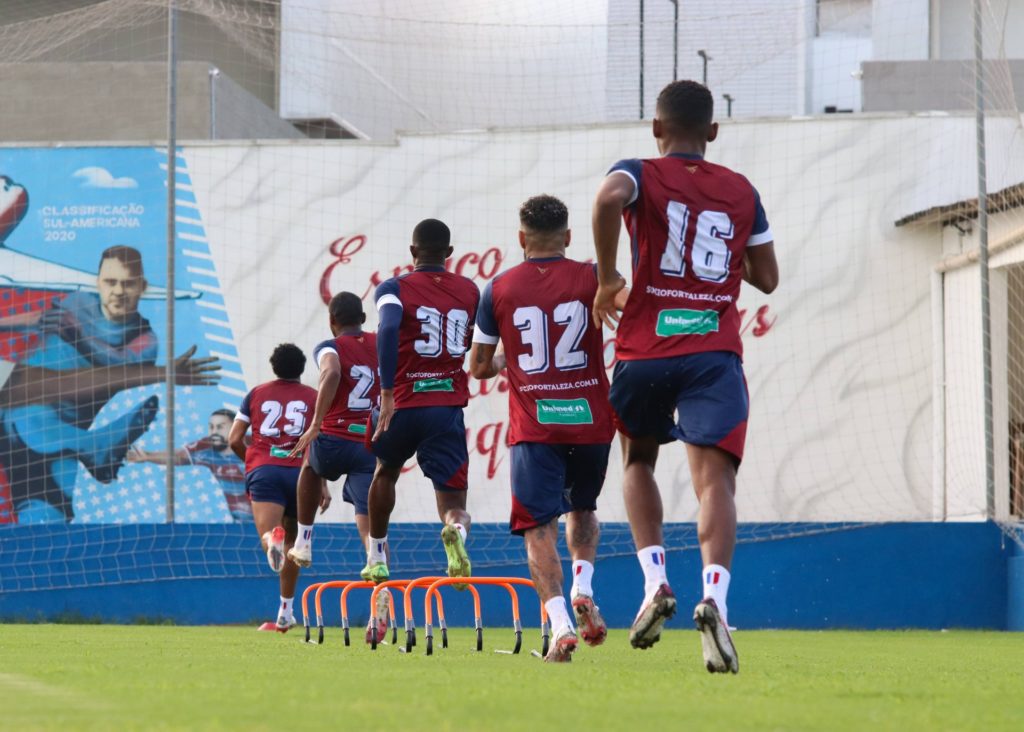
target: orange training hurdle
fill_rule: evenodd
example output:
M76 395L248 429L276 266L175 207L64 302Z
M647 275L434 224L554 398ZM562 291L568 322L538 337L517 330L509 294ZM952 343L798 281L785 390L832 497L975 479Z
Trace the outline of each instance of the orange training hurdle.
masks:
M513 620L516 639L512 654L518 654L521 648L522 638L522 625L519 613L518 595L513 585L524 585L536 589L532 580L516 577L443 577L432 582L427 589L427 594L424 601L426 648L426 655L433 655L433 635L431 605L431 598L435 597L438 601L439 626L442 630L442 647L447 647L446 625L443 614L443 608L440 604L440 587L449 585L466 584L472 592L474 599L475 626L477 638L476 649L479 653L483 648L483 629L479 595L474 585L498 586L507 590L512 604ZM546 611L542 602L540 606L543 655L547 653L550 636ZM411 646L407 637L407 652L411 651Z
M406 650L410 651L412 647L416 645L415 622L412 607L412 590L418 588L426 589L429 585L438 580L447 578L439 576L427 576L408 580L389 580L382 583L377 586L371 596L371 607L375 607L377 593L383 589L401 586L400 588L403 594L403 603L404 625L406 633ZM439 614L443 617L443 604L439 593L435 594ZM476 588L470 587L470 591L474 596L476 605L479 606L479 596ZM447 647L447 628L442 625L442 631L445 647ZM377 643L375 637L371 639L371 650L376 650ZM392 642L396 642L396 636L394 632Z

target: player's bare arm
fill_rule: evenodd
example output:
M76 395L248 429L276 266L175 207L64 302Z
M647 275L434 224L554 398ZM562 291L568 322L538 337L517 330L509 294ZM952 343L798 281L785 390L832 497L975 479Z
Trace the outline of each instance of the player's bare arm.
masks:
M126 458L129 463L141 463L145 462L157 464L166 464L168 460L168 455L167 451L147 451L137 447L133 446L128 450ZM191 464L188 452L182 449L175 450L173 464L176 465L187 465Z
M779 277L778 265L774 252L774 242L770 242L755 246L748 246L744 255L744 262L743 279L747 282L766 294L773 292L777 288Z
M228 438L228 444L230 448L237 457L244 462L246 458L246 450L245 437L250 425L246 420L236 418L233 422Z
M592 313L595 327L600 328L604 325L612 329L617 325L621 308L617 308L616 296L625 288L625 280L615 269L622 212L635 193L635 184L629 176L619 173L612 173L603 180L595 199L592 216L592 224L597 262L598 290L595 297Z
M108 399L121 390L158 383L166 379L166 367L155 364L132 364L60 371L18 363L0 393L0 403L10 407L51 401L54 394L71 395L79 398ZM219 380L220 362L215 357L193 358L196 349L194 345L175 361L175 381L176 385L199 386L215 385Z
M332 351L325 349L321 357L317 397L313 416L309 426L296 443L289 456L294 457L301 455L318 436L325 417L334 401L341 378L341 367L338 355Z
M473 343L470 355L470 372L473 377L482 380L495 377L504 369L506 364L504 351L500 349L500 344Z

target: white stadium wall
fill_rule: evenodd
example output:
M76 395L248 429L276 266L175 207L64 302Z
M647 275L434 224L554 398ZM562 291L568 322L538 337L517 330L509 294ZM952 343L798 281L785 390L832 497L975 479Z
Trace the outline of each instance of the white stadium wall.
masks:
M760 190L775 236L783 283L770 298L744 288L746 366L752 402L746 457L739 478L741 521L865 521L979 517L985 509L975 463L949 451L950 505L944 512L934 506L931 270L942 254L938 227L894 227L894 221L908 214L962 198L970 183L967 175L927 176L941 147L971 134L970 118L886 117L725 124L708 157L743 171ZM348 289L364 296L373 328L372 285L407 263L410 231L419 219L435 215L451 224L456 250L452 264L481 285L521 256L516 241L518 203L543 191L566 200L575 237L569 253L590 259L589 210L602 170L618 158L654 151L647 125L404 137L397 144L189 146L183 151L241 352L241 369L248 385L270 378L267 355L278 342L291 339L308 349L327 335L322 293ZM475 385L467 416L472 510L477 521L504 521L508 512L505 394ZM668 521L693 521L696 507L681 446L665 448L659 467ZM434 503L427 482L414 470L403 479L396 520L428 520ZM620 460L614 455L600 509L604 520L625 520L619 488ZM957 417L946 426L951 437L976 448L977 424ZM948 323L947 342L968 343L955 329L965 327L955 317ZM954 393L949 401L976 415L974 397L966 405ZM628 271L628 245L622 244L619 269ZM895 165L892 144L907 140ZM348 509L335 508L332 517L347 520Z

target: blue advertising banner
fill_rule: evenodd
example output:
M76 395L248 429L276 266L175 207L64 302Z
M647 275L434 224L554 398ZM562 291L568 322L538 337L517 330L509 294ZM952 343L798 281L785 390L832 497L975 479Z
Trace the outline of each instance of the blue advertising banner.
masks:
M166 151L152 148L0 149L0 523L76 522L127 523L163 522L165 518L164 466L168 458L165 447L164 368L168 358L178 358L174 462L177 467L176 517L183 522L218 522L251 519L242 463L227 447L227 435L237 407L245 393L235 342L184 157L177 155L176 241L176 354L167 353Z

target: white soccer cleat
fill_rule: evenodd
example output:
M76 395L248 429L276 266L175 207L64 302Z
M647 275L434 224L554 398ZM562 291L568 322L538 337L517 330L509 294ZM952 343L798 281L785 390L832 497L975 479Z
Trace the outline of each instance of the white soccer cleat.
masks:
M645 649L654 645L660 638L662 629L666 620L670 619L676 611L676 599L670 587L666 584L661 584L654 595L642 605L630 630L629 640L633 648Z
M373 635L376 634L376 643L382 643L386 638L390 608L390 592L386 589L382 589L377 594L374 613L369 622L366 634L366 642L369 644L373 643Z
M733 644L729 630L720 613L714 600L710 598L706 598L695 606L694 615L695 624L701 635L703 656L706 669L711 673L739 672L738 655Z
M284 617L279 616L275 622L266 622L257 628L259 631L285 633L291 628L298 624L293 616Z
M285 531L283 527L277 526L271 531L266 532L262 537L267 548L267 556L268 564L273 572L280 573L284 565L285 559L284 543L285 541Z
M607 626L591 596L580 594L572 596L571 603L573 612L576 619L580 637L590 646L597 646L602 644L607 636Z
M557 663L566 663L572 661L572 655L578 647L578 640L575 632L569 626L565 626L559 630L552 641L548 651L543 660L546 662Z
M307 568L311 566L312 560L311 547L308 545L301 548L294 546L287 553L288 558L300 567Z

